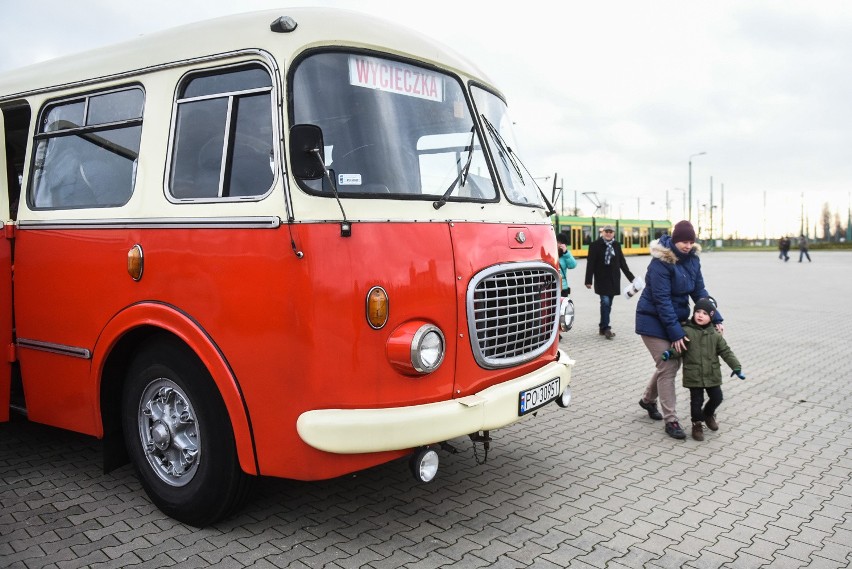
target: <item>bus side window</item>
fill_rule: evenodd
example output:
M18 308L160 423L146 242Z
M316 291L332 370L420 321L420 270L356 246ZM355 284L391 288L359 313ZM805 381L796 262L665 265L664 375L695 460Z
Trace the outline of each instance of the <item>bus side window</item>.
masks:
M274 155L272 109L272 82L269 73L258 64L194 74L185 79L178 91L169 178L169 191L175 199L214 199L218 198L263 196L270 190L274 181Z
M30 108L27 104L14 107L2 108L3 140L5 146L6 186L9 207L8 219L16 220L19 201L21 196L21 188L24 171L24 166L31 116Z
M74 100L50 104L42 111L39 130L35 135L36 145L29 205L36 209L62 209L121 206L128 202L133 192L140 143L144 94L139 87L89 95Z

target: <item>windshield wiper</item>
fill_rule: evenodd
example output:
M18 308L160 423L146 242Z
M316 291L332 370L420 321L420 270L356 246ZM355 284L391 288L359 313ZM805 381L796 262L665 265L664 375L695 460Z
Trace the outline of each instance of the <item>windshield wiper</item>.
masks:
M466 161L464 165L459 171L455 179L450 184L448 188L438 201L433 202L434 209L438 210L446 204L449 197L456 187L464 187L466 182L469 170L471 165L474 148L475 132L475 126L471 126L471 137L469 146L466 149L468 153Z
M506 143L493 124L487 118L483 113L481 117L492 138L500 149L499 153L504 165L508 170L507 157L518 176L519 180L522 185L526 185L524 181L525 177L521 171L521 166L529 178L533 182L547 207L547 215L550 216L556 213L555 208L547 198L545 194L538 185L534 178L520 158L512 150ZM530 203L528 199L524 196L525 203Z
M479 115L482 119L493 140L501 151L500 156L505 166L508 166L509 161L518 176L521 184L526 185L524 181L524 177L517 163L517 159L511 149L506 143L494 125L488 120L484 114Z

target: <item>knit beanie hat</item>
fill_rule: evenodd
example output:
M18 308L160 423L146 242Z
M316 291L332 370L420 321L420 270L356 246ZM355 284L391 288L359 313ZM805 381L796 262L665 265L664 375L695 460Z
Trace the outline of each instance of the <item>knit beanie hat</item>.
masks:
M698 310L702 310L711 316L715 313L717 307L713 299L709 298L701 298L695 303L694 307L694 311Z
M671 242L675 243L687 241L696 241L696 233L691 223L686 220L682 220L675 225L671 235Z

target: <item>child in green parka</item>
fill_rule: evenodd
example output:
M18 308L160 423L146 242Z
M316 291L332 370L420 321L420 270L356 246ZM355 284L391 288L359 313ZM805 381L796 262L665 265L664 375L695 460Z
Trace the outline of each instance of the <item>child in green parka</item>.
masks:
M703 422L713 431L718 430L718 424L715 418L715 411L723 401L721 369L719 358L723 359L733 370L731 374L745 380L740 363L722 336L711 323L716 309L715 303L710 298L702 298L695 303L692 320L683 325L687 343L686 351L679 353L672 348L662 354L662 360L677 357L683 358L683 386L689 389L691 398L692 436L697 441L703 441ZM705 390L709 398L704 406L704 394Z

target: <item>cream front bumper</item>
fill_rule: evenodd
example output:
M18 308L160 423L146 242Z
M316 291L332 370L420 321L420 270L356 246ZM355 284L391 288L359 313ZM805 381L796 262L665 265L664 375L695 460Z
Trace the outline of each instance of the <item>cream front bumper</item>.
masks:
M569 386L573 361L560 349L559 359L529 374L493 386L473 395L451 400L413 406L372 409L326 409L307 411L297 419L297 431L304 442L317 449L337 454L354 454L407 449L441 442L481 431L493 430L514 423L526 416L518 417L519 393L540 385L556 377L560 377L560 395Z

